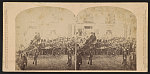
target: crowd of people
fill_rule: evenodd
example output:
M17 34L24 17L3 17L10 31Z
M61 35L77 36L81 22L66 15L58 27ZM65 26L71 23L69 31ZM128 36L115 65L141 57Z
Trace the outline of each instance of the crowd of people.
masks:
M78 59L79 57L79 60L82 60L81 56L80 58L79 56L88 55L88 64L92 65L92 59L93 55L110 55L115 56L124 55L122 56L123 60L122 63L123 67L126 71L128 69L132 70L136 70L136 39L134 38L130 38L118 37L114 37L114 38L106 40L104 39L96 39L96 44L93 40L92 42L93 39L92 38L88 38L91 39L90 46L87 42L87 45L85 41L86 46L85 44L84 47L80 48L81 49L83 48L84 49L83 52L79 52L78 56L77 60L78 66L76 67L79 67L79 68L76 69L80 69L80 67L80 66L82 63L82 61L79 62ZM86 53L86 50L85 49L89 49ZM89 39L85 40L88 41L88 40Z
M133 39L127 39L120 37L115 37L109 40L104 40L100 39L97 41L96 48L101 50L97 51L96 55L97 54L104 54L111 55L109 54L118 55L122 55L123 53L122 52L124 48L126 48L128 52L129 55L129 52L132 52L130 51L135 52L136 46L136 41L133 37Z
M18 65L19 66L20 66L23 71L27 65L27 57L31 55L34 59L33 64L37 65L37 61L38 55L62 55L68 55L68 59L67 63L70 68L72 64L72 57L75 53L75 48L77 51L76 55L77 55L76 59L77 63L76 64L77 70L79 70L82 63L82 56L84 55L88 55L89 60L88 64L92 65L92 59L93 55L123 55L123 64L125 67L126 69L127 63L127 59L129 55L131 67L133 69L135 69L136 62L135 58L136 56L135 52L136 46L136 39L134 38L130 39L132 38L115 37L111 39L107 40L103 39L97 39L95 35L95 33L91 33L93 34L89 37L77 37L79 36L73 37L59 37L55 39L51 40L42 39L39 33L37 33L34 38L35 39L31 40L29 47L24 50L20 52L18 52L19 56L18 58L21 60L16 60ZM19 61L22 60L25 62L23 62ZM20 62L22 63L19 63ZM25 64L22 64L23 63Z

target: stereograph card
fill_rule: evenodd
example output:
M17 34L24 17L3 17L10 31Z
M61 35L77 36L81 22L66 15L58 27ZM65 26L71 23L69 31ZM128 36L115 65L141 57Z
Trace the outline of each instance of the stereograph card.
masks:
M58 2L59 3L53 2L49 3L39 2L4 2L3 5L3 64L2 62L4 72L147 72L148 70L148 9L148 3L141 2L131 3L110 3L112 2L106 3L74 3L68 2L64 3Z

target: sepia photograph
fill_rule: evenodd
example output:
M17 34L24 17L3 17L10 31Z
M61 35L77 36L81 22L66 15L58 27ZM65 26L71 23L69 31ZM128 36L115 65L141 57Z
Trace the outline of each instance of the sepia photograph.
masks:
M19 4L16 2L12 3L6 2L4 5L4 12L3 10L5 16L3 17L5 38L4 42L5 44L3 49L4 51L3 64L3 70L8 71L42 71L86 71L143 71L147 71L148 66L147 57L147 35L147 30L148 22L147 24L148 14L148 3L69 3L39 3L41 2L34 3L30 3L23 2ZM10 68L8 68L9 63L14 65ZM128 4L130 8L123 6ZM140 14L139 10L144 10ZM14 48L9 48L12 46ZM13 7L11 10L11 6Z
M49 7L35 7L37 8L33 8L22 11L21 13L17 15L16 20L16 48L16 66L17 66L22 69L32 70L50 70L60 70L75 69L75 38L72 33L72 25L76 24L74 18L75 20L74 14L70 12L70 11L63 8Z

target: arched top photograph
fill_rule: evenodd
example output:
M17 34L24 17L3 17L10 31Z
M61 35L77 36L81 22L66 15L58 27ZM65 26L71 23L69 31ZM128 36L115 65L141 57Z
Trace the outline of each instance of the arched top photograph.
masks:
M91 3L54 3L34 2L36 3L28 2L29 3L23 2L18 3L14 2L10 3L8 2L4 4L4 17L3 15L4 25L3 30L5 34L3 35L4 39L3 53L4 57L3 62L4 66L4 71L9 71L9 70L17 72L78 72L135 72L140 71L146 72L147 68L147 50L148 18L148 5L144 3Z

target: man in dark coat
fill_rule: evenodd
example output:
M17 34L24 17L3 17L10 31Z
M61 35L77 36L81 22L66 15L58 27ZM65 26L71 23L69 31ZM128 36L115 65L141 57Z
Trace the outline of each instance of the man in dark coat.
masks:
M68 62L67 63L70 68L72 64L72 51L70 47L68 47Z
M136 56L135 52L130 52L130 58L129 56L130 64L130 68L131 70L135 70L136 68Z
M81 53L78 52L77 54L77 58L76 67L77 70L80 70L80 65L82 64L82 60Z
M88 64L92 65L92 59L93 55L91 50L89 53L89 59Z
M123 60L122 64L123 64L125 71L127 68L127 52L126 48L124 48L123 55Z
M27 65L27 56L26 58L25 54L21 54L20 60L18 61L20 69L23 70L25 70L25 68Z
M37 64L38 52L35 52L34 55L33 59L34 58L33 64L37 65Z

